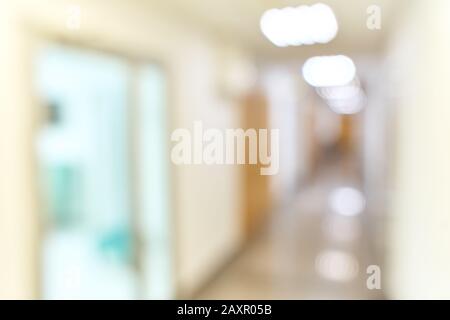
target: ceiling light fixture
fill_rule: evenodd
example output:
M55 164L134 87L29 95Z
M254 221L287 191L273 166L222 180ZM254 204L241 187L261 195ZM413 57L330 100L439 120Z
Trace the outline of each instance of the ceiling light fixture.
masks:
M288 7L281 9L271 9L266 11L262 16L260 22L261 31L273 44L279 47L310 45L317 43L327 43L334 39L338 31L338 24L334 12L328 5L320 3L310 6Z
M349 84L355 79L356 73L356 68L354 62L349 57L342 55L338 55L336 56L318 56L308 59L305 63L302 69L303 77L307 83L314 87L330 87L343 86Z

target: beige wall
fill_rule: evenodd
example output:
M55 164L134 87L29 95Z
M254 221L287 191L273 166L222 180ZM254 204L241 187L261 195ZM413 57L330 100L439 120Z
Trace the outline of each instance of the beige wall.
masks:
M171 83L170 99L173 127L192 127L193 120L204 120L205 126L224 127L236 127L240 125L240 113L236 102L221 95L217 85L222 73L223 52L227 50L236 53L228 59L239 59L240 64L249 62L245 53L233 44L225 44L213 35L170 17L159 14L153 8L132 5L132 1L74 1L47 0L44 6L35 0L1 1L0 8L0 33L1 37L0 64L0 140L0 298L31 298L37 295L35 262L37 237L37 206L33 183L32 123L33 119L29 86L31 74L28 61L32 54L27 44L37 29L42 34L56 34L85 43L155 59L162 62L168 70ZM197 288L223 260L237 248L241 241L240 212L240 181L239 168L234 166L220 167L188 166L175 168L174 179L175 222L173 232L176 242L177 277L182 292L188 294ZM68 3L81 5L82 13L81 29L74 31L65 29Z
M34 263L33 248L35 237L34 227L36 226L33 214L34 202L31 185L31 164L29 160L29 141L28 137L31 129L31 113L27 113L28 117L24 117L26 86L24 82L24 76L26 65L21 59L25 57L18 35L20 31L11 11L0 9L0 31L2 40L0 51L0 88L1 96L0 113L0 204L0 264L1 268L0 277L0 298L27 298L32 297L34 286L34 275L30 267Z
M450 2L446 0L427 1L421 0L410 3L404 21L396 21L402 27L391 43L389 70L392 78L390 85L395 98L393 107L396 107L395 163L392 171L394 175L389 223L389 238L387 242L389 250L387 262L387 292L390 298L450 298L450 149L449 145L450 129L450 91L448 87L450 80L450 30L449 26L450 14Z

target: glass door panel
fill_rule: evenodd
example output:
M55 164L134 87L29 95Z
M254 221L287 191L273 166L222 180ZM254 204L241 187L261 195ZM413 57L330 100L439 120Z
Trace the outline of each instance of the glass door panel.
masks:
M37 62L37 85L46 117L45 124L38 137L38 153L41 187L46 210L43 236L42 275L43 298L53 299L80 298L86 299L95 298L129 299L137 297L137 277L134 265L134 252L131 222L129 174L128 118L127 109L129 98L129 69L127 63L116 57L54 45L45 47L40 53Z

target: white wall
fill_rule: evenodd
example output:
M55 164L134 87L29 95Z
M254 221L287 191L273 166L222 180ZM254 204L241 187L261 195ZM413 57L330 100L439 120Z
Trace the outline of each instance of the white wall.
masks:
M449 26L450 14L450 2L446 0L427 1L422 0L409 3L409 11L403 21L397 21L397 25L401 26L391 44L389 69L391 74L391 81L387 84L394 92L396 112L395 159L392 170L393 176L392 202L390 207L387 269L387 295L392 298L450 298L450 149L449 145L450 129L450 91L448 87L450 80L450 30Z
M308 137L304 119L307 117L306 96L307 91L305 85L302 81L301 75L293 65L272 63L265 66L262 73L263 88L268 99L269 111L269 119L271 128L280 130L280 158L279 173L271 177L271 186L276 202L281 202L289 199L296 192L300 182L308 173L308 159L309 141L310 137Z
M216 84L220 76L223 50L231 48L240 53L246 63L246 54L233 44L227 45L206 32L166 16L159 14L151 8L132 5L133 1L83 1L47 0L45 4L29 0L2 1L0 5L0 34L2 40L0 54L0 89L0 135L1 139L0 182L0 298L25 298L36 297L37 290L33 284L37 282L36 258L38 254L37 227L38 208L33 187L32 110L29 87L31 73L27 60L32 54L26 44L37 29L45 33L61 35L65 37L155 59L162 62L168 69L172 89L170 97L174 127L191 127L194 120L203 120L206 126L223 127L237 127L240 123L240 114L237 104L220 96ZM238 167L217 167L188 166L176 168L173 177L176 225L173 231L176 240L178 281L182 291L187 294L195 290L224 259L235 250L241 241L240 212L240 176ZM68 4L81 4L81 29L72 31L65 28L68 15ZM14 20L14 24L8 20L7 16Z

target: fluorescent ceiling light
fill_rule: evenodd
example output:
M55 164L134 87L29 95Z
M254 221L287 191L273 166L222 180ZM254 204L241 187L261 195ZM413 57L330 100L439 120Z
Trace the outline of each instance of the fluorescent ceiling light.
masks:
M307 83L314 87L334 87L347 85L356 77L356 68L353 62L349 57L341 55L335 56L319 56L308 59L305 63L302 70L303 76Z
M344 86L322 87L316 88L316 92L320 95L319 96L326 100L347 100L352 99L356 97L361 94L362 90L360 86L358 81L353 81L349 84Z
M360 94L350 99L346 99L326 100L326 102L330 109L336 113L346 115L350 115L358 113L363 110L366 101L366 97L361 90Z
M331 8L327 5L321 3L311 6L288 7L281 9L271 9L266 11L261 18L260 25L262 33L275 45L280 47L306 45L311 45L317 43L327 43L334 39L338 31L338 24L335 15Z
M360 86L356 78L353 82L345 86L327 87L320 87L316 88L316 92L324 99L326 103L335 113L342 114L355 114L361 111L365 105L366 99L365 93Z

